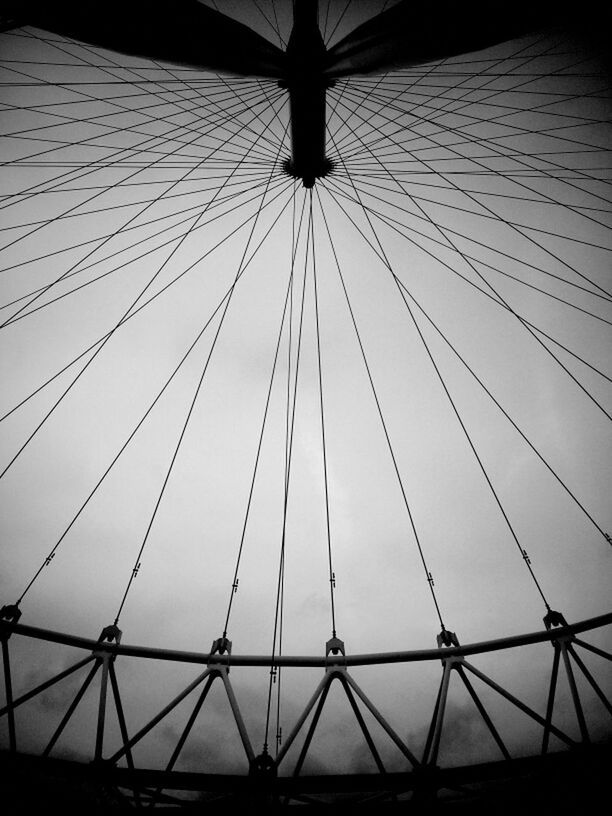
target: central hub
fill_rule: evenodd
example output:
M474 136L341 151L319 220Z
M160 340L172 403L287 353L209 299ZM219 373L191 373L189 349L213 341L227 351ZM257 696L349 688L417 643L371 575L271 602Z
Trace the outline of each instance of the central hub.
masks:
M278 84L289 91L292 150L291 158L284 163L284 170L293 177L301 178L305 187L312 188L317 178L327 175L332 169L332 162L325 156L326 116L326 90L330 83L323 74L327 52L317 23L318 0L296 0L294 7L294 23L287 48L288 68L287 77Z

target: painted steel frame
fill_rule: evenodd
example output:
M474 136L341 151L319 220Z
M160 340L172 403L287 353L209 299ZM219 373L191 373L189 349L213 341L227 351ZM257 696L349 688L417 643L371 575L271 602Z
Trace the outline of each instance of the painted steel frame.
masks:
M106 627L97 641L20 624L13 619L0 619L6 702L0 713L8 721L9 755L18 758L15 709L72 674L89 667L85 677L41 755L47 759L97 673L100 677L93 764L100 768L104 784L122 788L133 805L181 805L181 800L166 793L170 790L212 789L230 791L236 789L234 776L218 774L187 774L173 770L215 680L221 679L250 771L242 777L245 791L276 800L281 795L307 802L313 779L300 775L332 684L337 680L344 692L379 773L346 777L347 790L373 790L376 801L410 791L417 797L432 798L446 782L449 770L437 767L450 683L457 674L503 757L504 775L511 774L509 768L530 758L513 758L470 679L472 675L542 727L541 760L547 757L551 734L558 738L574 757L590 745L591 739L574 671L578 669L611 716L612 704L578 653L578 646L612 662L611 654L580 639L576 635L612 624L612 612L571 625L547 622L546 630L461 646L452 632L441 632L438 649L351 655L344 654L344 644L336 638L327 643L325 656L267 656L233 655L228 641L220 651L216 640L209 654L125 645L120 643L121 632L113 627ZM323 668L324 674L274 759L265 751L257 757L229 677L231 666L282 668ZM352 677L349 667L433 661L441 661L442 674L422 756L418 758ZM203 665L207 667L137 732L129 736L115 668L117 657L132 657ZM470 656L547 642L553 645L553 658L545 715L539 714L465 659ZM17 698L13 695L9 641L12 635L76 647L91 653ZM135 767L132 749L185 698L199 687L198 697L163 772ZM565 668L580 737L576 740L552 723L561 663ZM388 773L361 711L366 710L409 762L410 772ZM109 686L119 725L122 747L106 759L103 753ZM278 772L286 756L312 714L310 723L289 783ZM338 778L328 777L331 789L338 789ZM124 757L128 768L116 768L116 763ZM313 787L327 785L320 780Z

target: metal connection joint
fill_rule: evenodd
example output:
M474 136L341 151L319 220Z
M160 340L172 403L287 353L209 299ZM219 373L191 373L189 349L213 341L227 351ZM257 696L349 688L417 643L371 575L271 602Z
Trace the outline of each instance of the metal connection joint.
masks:
M22 613L17 604L5 604L0 609L0 620L5 621L9 623L17 623L20 618Z
M22 613L17 604L5 604L0 609L0 639L6 641L11 636L12 631L9 627L10 624L16 624L19 620L22 614Z
M330 655L335 656L341 655L346 659L345 643L334 635L331 639L326 642L325 652L326 664L326 671L341 671L346 670L346 660L341 664L334 663L329 666L328 661Z
M443 628L440 633L436 637L437 645L439 649L457 647L460 645L456 633ZM445 665L448 661L452 668L464 658L451 655L451 656L441 658L442 664Z
M556 627L567 626L568 624L562 613L554 610L549 609L546 615L544 616L543 621L547 630L550 630Z
M104 644L111 643L120 644L122 636L122 632L115 623L103 628L97 642L102 648L96 649L92 652L93 656L103 659L109 659L114 660L117 656L104 648Z
M208 665L211 666L211 658L215 655L223 656L224 655L230 656L232 649L232 643L225 635L213 641L209 655ZM212 667L220 674L224 672L229 672L229 665L220 665L216 664Z
M445 629L442 629L440 633L436 637L438 648L449 647L457 647L460 645L456 633Z
M568 624L563 614L557 611L549 609L543 619L546 629L549 631L558 627L566 627ZM559 640L570 642L576 638L571 632L561 638L557 638L551 642L552 647L557 649Z
M265 747L261 754L254 758L250 761L249 774L250 776L262 779L275 779L277 775L277 765Z

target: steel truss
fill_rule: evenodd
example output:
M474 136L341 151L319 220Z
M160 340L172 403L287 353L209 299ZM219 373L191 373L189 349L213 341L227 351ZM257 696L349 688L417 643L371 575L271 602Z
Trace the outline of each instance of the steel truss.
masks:
M545 631L461 646L453 632L440 632L437 649L357 655L346 654L343 642L336 637L327 642L324 656L266 656L232 655L229 640L214 641L210 654L121 645L121 632L115 627L106 627L97 641L18 624L10 607L4 607L0 633L2 646L6 701L0 712L7 728L9 750L3 758L13 768L43 769L36 759L19 754L15 710L73 674L83 679L41 755L46 762L96 676L99 687L94 745L90 766L75 763L48 765L60 774L82 774L97 791L121 791L121 801L132 806L191 807L195 801L181 797L181 792L194 792L216 797L242 797L252 801L318 804L348 792L363 803L398 802L408 796L415 806L452 792L470 800L475 792L467 786L494 780L565 774L566 768L589 768L592 775L599 766L605 747L591 745L589 725L576 677L579 672L611 716L612 706L604 690L585 664L580 652L590 652L610 662L612 654L577 637L612 624L612 613L569 625L556 613L547 614ZM270 670L319 667L324 673L275 757L265 749L257 756L229 676L231 667L269 666ZM441 661L441 677L424 746L409 746L352 676L352 666ZM301 776L301 772L323 713L330 688L336 680L343 690L378 773L337 776ZM244 750L244 774L188 773L174 769L213 685L220 679ZM128 729L115 665L133 658L206 666L203 670L139 729ZM438 764L440 746L444 738L448 693L454 675L464 685L503 759L499 762L456 768L441 768ZM493 651L515 651L526 644L552 644L552 665L545 713L540 714L466 659ZM12 635L74 647L90 654L18 696L13 694L10 642ZM476 687L474 678L536 723L541 729L540 757L513 757ZM132 749L194 691L198 694L183 730L163 770L136 767ZM402 754L408 771L387 772L377 744L364 718L366 711ZM561 664L565 670L576 719L575 734L553 723ZM110 694L121 732L121 747L105 753L105 729ZM286 756L305 731L297 760L290 766ZM556 737L568 751L549 753L550 736ZM577 770L571 778L582 778ZM123 758L126 767L116 765Z

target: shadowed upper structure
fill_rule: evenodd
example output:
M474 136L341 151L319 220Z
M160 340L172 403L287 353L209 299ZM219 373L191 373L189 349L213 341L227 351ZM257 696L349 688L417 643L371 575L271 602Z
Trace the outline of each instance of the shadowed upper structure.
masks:
M75 0L61 0L51 3L40 0L26 0L17 4L9 3L5 14L15 24L28 24L123 53L163 60L182 65L248 76L279 79L290 95L292 155L285 163L285 170L309 188L332 170L332 162L325 156L326 90L335 77L397 69L476 50L551 25L551 12L547 4L514 3L511 14L491 16L475 4L453 5L440 10L403 0L369 20L327 50L318 27L318 0L294 0L294 26L285 52L241 23L194 0L132 0L128 3L115 0L93 5Z

